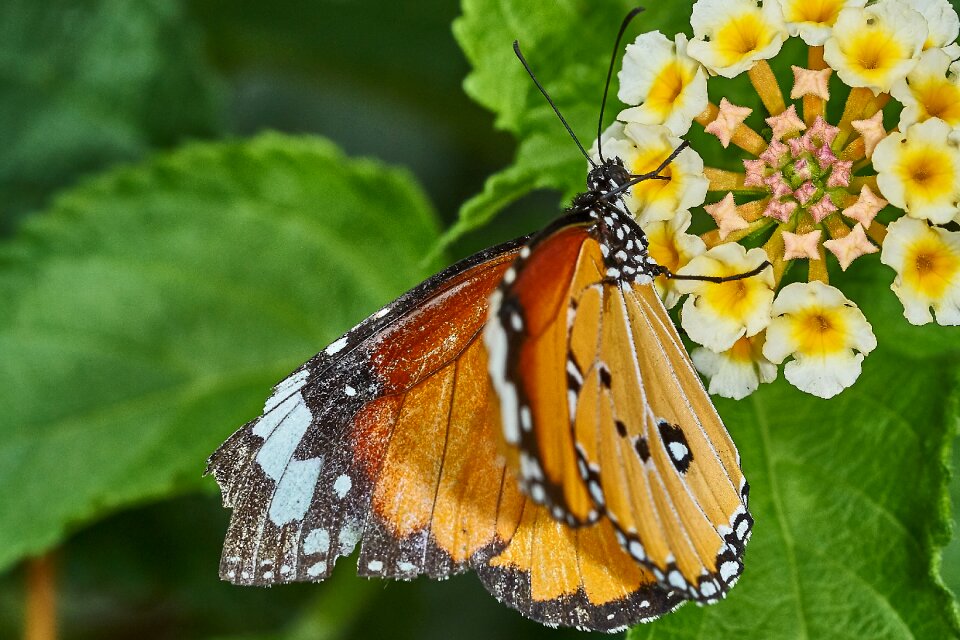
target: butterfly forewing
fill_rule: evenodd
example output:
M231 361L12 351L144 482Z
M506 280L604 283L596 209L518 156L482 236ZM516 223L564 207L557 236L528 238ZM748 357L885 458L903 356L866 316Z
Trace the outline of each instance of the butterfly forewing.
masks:
M642 230L618 208L600 200L567 216L565 225L549 229L532 241L532 254L518 258L513 277L505 280L495 298L485 336L491 356L491 375L502 396L516 393L516 404L503 405L505 440L516 447L523 487L535 501L545 504L555 515L579 526L605 516L611 523L624 550L651 570L662 585L705 603L722 596L742 572L741 554L752 524L745 507L746 489L735 447L710 402L651 283L658 269L648 257ZM572 268L550 270L551 259L562 254ZM545 368L550 374L534 375Z
M568 345L568 309L571 296L596 277L596 262L602 259L588 233L589 219L564 218L541 233L520 255L493 299L494 313L485 330L485 340L491 359L491 377L501 402L504 439L513 453L513 466L525 491L536 503L546 505L555 518L574 524L593 523L600 515L577 471L577 461L569 426L571 405L567 402L570 379L579 375L566 364ZM533 424L552 426L534 429Z

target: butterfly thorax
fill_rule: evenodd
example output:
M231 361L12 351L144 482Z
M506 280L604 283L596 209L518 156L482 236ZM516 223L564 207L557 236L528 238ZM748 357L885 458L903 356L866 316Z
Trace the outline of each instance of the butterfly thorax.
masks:
M589 231L598 241L603 256L606 277L614 280L647 283L663 271L648 253L648 241L642 229L628 212L625 204L619 194L612 194L629 182L632 177L619 158L606 160L589 171L587 181L588 190L576 196L569 211L572 214L585 214L598 221Z

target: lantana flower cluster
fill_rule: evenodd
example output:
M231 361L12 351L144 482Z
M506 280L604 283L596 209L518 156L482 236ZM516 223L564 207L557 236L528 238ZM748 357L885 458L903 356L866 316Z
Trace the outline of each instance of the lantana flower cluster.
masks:
M681 326L699 346L691 354L696 367L709 379L709 392L739 399L776 378L782 363L784 377L800 390L828 399L856 382L864 359L878 344L870 324L857 305L829 281L828 262L846 272L859 258L875 254L891 270L892 288L912 324L960 325L960 56L958 15L947 0L697 0L691 11L692 40L680 33L671 39L657 31L642 34L625 50L618 97L628 105L602 139L605 156L619 156L634 175L655 169L696 125L742 161L742 171L707 166L694 148L686 148L665 172L670 181L646 181L633 187L626 202L648 235L652 257L675 273L724 276L750 271L767 260L773 265L758 276L722 284L658 279L657 286L668 307L680 305ZM806 66L791 65L792 82L780 83L770 64L790 37L806 43ZM759 98L756 110L724 97L714 104L708 96L708 84L719 83L713 95L724 95L723 81L745 74ZM712 217L711 230L695 235L689 232L694 214Z

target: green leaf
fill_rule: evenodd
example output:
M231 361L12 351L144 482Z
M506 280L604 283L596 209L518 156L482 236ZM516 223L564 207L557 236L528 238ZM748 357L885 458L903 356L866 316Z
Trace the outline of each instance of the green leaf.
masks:
M326 141L265 135L248 142L195 145L143 165L117 171L63 195L47 214L30 219L18 236L0 247L0 403L6 410L0 429L0 485L10 488L0 498L0 571L21 557L47 549L74 528L117 508L197 486L208 454L236 427L257 414L270 385L364 316L426 275L417 265L438 234L434 214L409 175L374 162L347 160Z
M35 2L31 0L6 0L0 9L0 59L3 89L0 95L0 184L0 229L10 229L16 216L45 203L46 195L80 175L106 166L113 161L139 158L153 147L169 145L188 136L206 136L218 130L221 111L218 81L203 61L198 33L178 2L108 0Z
M460 211L460 221L444 236L444 245L489 221L500 209L535 189L549 188L561 191L565 200L584 187L586 162L515 56L510 43L517 39L528 62L586 148L594 139L606 73L618 24L635 3L623 0L605 3L576 0L559 3L535 2L497 2L490 0L463 0L463 16L454 23L454 33L474 69L464 83L469 96L496 114L496 126L514 134L520 144L513 165L488 179L483 192L467 202ZM630 34L657 29L674 32L682 30L690 9L682 3L658 3L636 18ZM612 100L605 119L609 122L615 117L617 83L615 77L611 86Z

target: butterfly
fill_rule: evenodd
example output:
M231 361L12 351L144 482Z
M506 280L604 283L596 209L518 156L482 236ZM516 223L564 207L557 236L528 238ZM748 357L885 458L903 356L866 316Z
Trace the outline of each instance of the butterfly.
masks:
M618 196L643 179L658 179L682 146L653 173L632 176L618 159L601 159L588 171L587 188L561 217L538 233L479 252L438 273L362 321L275 386L260 416L240 428L209 458L207 472L213 474L232 513L220 566L221 578L240 585L266 585L327 579L336 561L359 546L358 575L407 580L423 575L438 579L473 570L495 598L543 624L609 632L657 618L689 600L707 605L723 598L740 576L753 522L747 507L748 489L735 446L710 400L652 283L656 276L670 273L650 258L644 233Z

